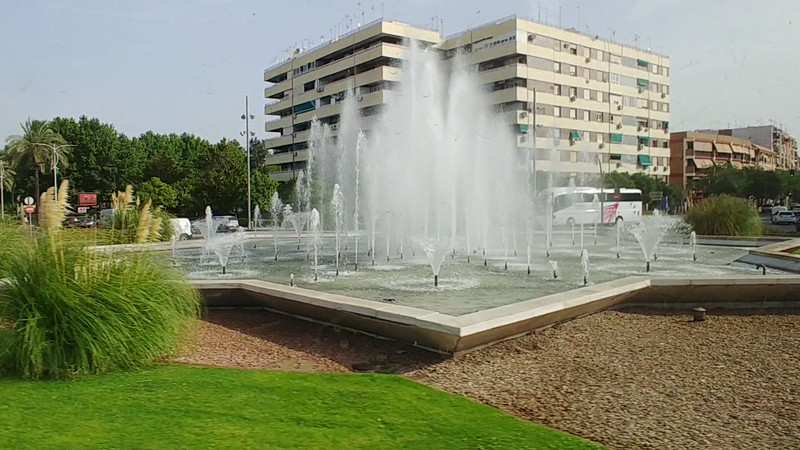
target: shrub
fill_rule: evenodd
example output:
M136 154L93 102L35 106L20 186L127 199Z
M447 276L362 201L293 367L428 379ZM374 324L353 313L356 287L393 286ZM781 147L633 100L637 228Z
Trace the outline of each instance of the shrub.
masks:
M741 236L760 236L763 230L758 213L743 199L727 196L715 196L697 204L690 209L686 216L686 220L693 228L696 233L702 235Z
M114 212L111 225L111 229L106 238L109 243L116 244L123 244L168 241L172 238L173 230L169 222L171 216L160 207L154 207L149 200L143 205L134 197L131 185L124 190L112 195L112 204Z
M12 265L16 255L23 253L30 242L30 237L26 235L26 227L16 223L6 222L0 222L0 279L5 278L9 267Z
M199 312L199 296L189 282L164 259L149 253L105 254L88 249L94 242L63 238L63 232L48 230L34 237L24 251L13 253L6 268L6 283L0 287L0 327L7 328L0 336L0 369L25 378L66 378L86 374L95 374L120 369L133 369L173 354L192 335Z

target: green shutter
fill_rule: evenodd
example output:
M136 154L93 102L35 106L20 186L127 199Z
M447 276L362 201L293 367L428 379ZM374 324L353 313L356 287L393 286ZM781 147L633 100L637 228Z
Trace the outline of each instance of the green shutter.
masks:
M649 62L645 60L639 59L637 59L637 62L638 66L644 67L648 67L649 66Z
M649 87L649 81L646 79L638 78L637 81L637 85L644 87Z
M621 154L611 153L609 157L610 160L615 161L621 161L622 157L622 155Z
M650 156L648 155L638 155L639 162L641 166L646 167L650 166L652 165Z
M309 111L314 110L316 107L316 102L314 101L309 101L294 106L293 111L294 114L298 114Z
M623 134L613 133L611 135L611 143L622 143L623 139Z
M519 124L519 128L520 132L527 133L529 129L529 125L525 124Z
M647 136L638 136L639 141L641 142L648 143L650 138Z
M570 134L570 138L574 140L580 140L580 134L576 131L572 131Z

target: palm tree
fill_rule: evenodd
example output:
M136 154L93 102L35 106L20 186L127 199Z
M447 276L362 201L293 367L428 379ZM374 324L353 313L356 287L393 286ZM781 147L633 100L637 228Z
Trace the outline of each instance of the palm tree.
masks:
M7 191L11 192L16 174L16 172L12 169L9 161L8 160L8 153L4 150L0 152L0 214L4 220L5 206L5 201L4 192Z
M28 164L34 167L36 192L34 198L38 199L40 194L40 186L39 175L47 170L46 163L52 160L54 151L59 161L66 163L67 158L66 147L58 147L65 144L65 140L58 133L51 129L48 122L28 119L22 126L23 136L11 136L7 140L8 155L15 168Z

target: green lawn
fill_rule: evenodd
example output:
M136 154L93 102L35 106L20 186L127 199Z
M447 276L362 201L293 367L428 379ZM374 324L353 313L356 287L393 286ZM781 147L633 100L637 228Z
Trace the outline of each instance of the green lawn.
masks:
M67 382L0 380L0 446L7 448L204 448L208 447L235 448L407 448L422 449L445 448L539 448L595 448L592 444L575 437L522 421L493 408L429 388L400 377L381 375L332 375L271 372L164 365L133 373L119 373Z

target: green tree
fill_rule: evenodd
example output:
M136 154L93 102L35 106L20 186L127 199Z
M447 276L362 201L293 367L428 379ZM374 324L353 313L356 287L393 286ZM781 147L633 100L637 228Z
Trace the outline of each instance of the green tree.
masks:
M257 170L251 173L252 178L251 181L252 201L253 205L260 205L261 211L266 211L271 205L272 198L278 187L278 182L269 177L267 173L260 170Z
M236 211L246 204L246 157L242 148L236 141L228 141L224 139L218 143L210 146L198 158L198 171L199 181L195 193L196 208L201 209L206 205L210 205L212 209L221 213L227 213Z
M28 165L33 167L35 176L35 196L37 200L41 192L39 175L47 170L47 162L51 160L55 148L60 160L65 164L67 160L66 146L58 149L58 146L66 144L62 136L52 129L48 122L28 119L22 126L23 134L12 136L7 139L7 147L9 156L15 168Z
M178 203L177 196L177 191L171 186L165 183L156 177L137 185L134 190L142 203L145 203L150 200L154 206L161 206L167 209L172 209L176 207Z
M634 188L634 182L630 174L616 171L615 171L604 174L603 181L604 187L609 188Z
M118 133L112 125L101 123L98 119L81 116L77 121L71 118L55 118L51 125L72 147L72 163L66 174L77 192L99 192L102 197L108 199L113 193L123 189L129 184L137 184L144 181L143 176L144 167L147 161L147 155L140 151L125 135Z

